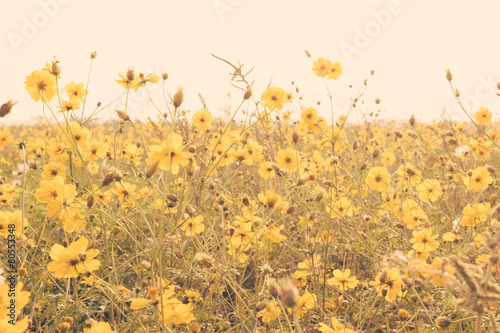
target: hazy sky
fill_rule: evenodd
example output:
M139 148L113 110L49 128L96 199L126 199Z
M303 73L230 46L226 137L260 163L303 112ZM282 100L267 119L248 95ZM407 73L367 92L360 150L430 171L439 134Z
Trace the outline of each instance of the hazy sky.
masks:
M413 112L417 118L429 121L440 117L441 109L445 104L454 120L464 118L455 105L448 83L444 77L446 68L451 68L456 86L475 112L481 106L489 107L497 118L500 102L495 85L500 79L500 46L498 39L500 28L500 1L418 0L325 1L263 0L151 0L143 2L123 0L88 1L66 0L0 1L0 41L2 78L0 82L0 103L12 98L20 102L8 118L9 122L25 120L41 115L41 105L31 100L25 90L24 78L56 57L63 67L62 83L86 82L91 50L98 53L91 75L88 101L91 106L100 101L105 104L119 97L123 90L114 80L131 65L139 72L168 72L167 89L173 94L179 85L185 88L185 106L193 111L202 107L197 94L203 95L211 111L217 114L219 109L230 104L226 93L232 93L233 103L240 100L242 93L228 84L230 68L209 55L213 53L234 62L241 61L246 69L255 68L248 78L255 80L254 91L258 98L271 80L273 85L292 91L291 80L299 87L304 106L316 106L316 101L321 101L318 111L325 116L330 114L323 80L315 76L311 69L313 61L319 57L341 62L343 74L339 80L329 83L334 91L337 113L344 113L347 102L361 87L372 69L376 74L370 78L363 111L382 109L382 118L409 118ZM131 96L130 114L134 117L154 114L143 94ZM160 101L161 87L150 86L154 99ZM300 108L297 102L289 106L298 115ZM115 116L110 107L102 116ZM378 107L372 102L378 97L383 101ZM313 57L308 58L303 50L308 50Z

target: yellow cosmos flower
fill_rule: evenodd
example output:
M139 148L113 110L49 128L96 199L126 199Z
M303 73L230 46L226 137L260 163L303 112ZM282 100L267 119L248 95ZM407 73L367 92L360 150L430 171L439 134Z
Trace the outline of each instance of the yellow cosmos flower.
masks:
M193 125L195 125L200 132L206 131L208 129L212 127L213 116L210 112L204 109L200 109L192 116Z
M268 87L263 93L261 97L263 107L264 107L270 110L268 111L281 110L285 104L288 100L286 92L284 89L277 87Z
M90 328L84 329L84 333L118 333L117 331L113 331L109 323L103 322L100 322L93 324Z
M490 112L488 108L481 107L480 110L475 113L474 117L477 121L478 123L483 125L488 123L491 121L492 117L492 112Z
M412 247L415 251L420 252L431 252L439 247L439 242L435 239L439 236L437 235L432 236L432 228L426 228L420 231L415 230L413 233L414 238L410 239L410 242L414 244Z
M369 284L377 289L379 296L384 295L387 301L391 302L395 300L397 296L402 296L402 289L401 291L402 281L399 269L395 268L385 269L376 277L375 281L371 281Z
M185 166L188 162L188 154L182 151L184 147L183 144L183 140L182 136L176 133L171 133L173 134L166 136L169 138L162 141L160 145L154 145L150 147L150 155L153 162L157 161L160 163L158 165L160 169L165 170L169 170L173 174L178 174L180 168L179 165Z
M441 184L439 180L435 180L427 179L417 186L417 189L419 196L420 199L425 202L429 201L429 200L433 202L437 201L442 194L441 188Z
M462 176L462 180L465 185L469 191L471 190L478 191L487 189L489 185L493 182L493 180L490 174L487 169L488 168L482 167L477 168L469 171L466 175Z
M82 103L83 103L87 94L88 93L86 89L84 89L84 84L82 83L71 82L65 86L65 89L69 98L71 99L69 100L77 103L75 104Z
M25 83L26 85L26 91L30 94L32 99L36 101L40 101L41 99L45 102L50 102L57 93L56 82L55 76L44 70L40 71L34 70L30 75L26 77Z
M279 167L285 169L290 172L293 172L297 170L298 166L297 154L296 150L289 148L288 148L284 150L279 150L276 156L277 164L278 162Z
M381 192L385 190L388 186L391 180L391 176L388 171L385 167L375 167L371 168L365 180L365 182L369 185L372 190Z
M337 268L334 272L334 277L327 280L327 284L338 286L340 290L346 290L350 288L355 288L359 282L355 277L350 277L350 273L351 273L350 269L347 269L343 272L338 269Z
M51 249L50 256L53 261L48 264L47 269L49 272L53 272L53 276L57 278L76 278L80 274L93 271L98 269L100 265L100 261L94 258L99 254L99 250L92 249L87 251L87 247L89 242L87 238L81 237L80 239L70 244L67 248L59 244L55 244Z

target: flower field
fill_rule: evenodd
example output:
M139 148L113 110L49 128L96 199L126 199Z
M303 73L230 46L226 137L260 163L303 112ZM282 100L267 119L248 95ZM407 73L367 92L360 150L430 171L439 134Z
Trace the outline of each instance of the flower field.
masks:
M342 85L342 64L322 58L311 59L311 75L324 82L331 104L303 105L296 83L285 88L272 86L254 92L249 73L221 58L234 72L231 82L240 101L226 121L211 112L202 97L199 110L183 109L184 93L166 73L139 73L130 68L110 83L122 85L125 98L152 85L163 85L163 104L152 102L159 117L140 122L127 107L116 111L115 120L96 121L108 105L88 105L87 98L92 86L66 77L57 60L26 75L26 90L45 121L33 126L0 126L0 333L43 332L321 332L325 333L384 332L500 332L497 320L500 310L498 171L500 129L487 106L473 111L462 107L467 122L455 122L445 116L430 125L409 117L404 123L380 120L378 109L381 100L369 101L375 109L357 122L351 119L369 86L369 77L343 111L333 108L332 86ZM460 91L454 86L451 71L442 74L460 107ZM16 101L9 100L0 107L0 118L16 112ZM91 53L91 62L98 61L96 53Z

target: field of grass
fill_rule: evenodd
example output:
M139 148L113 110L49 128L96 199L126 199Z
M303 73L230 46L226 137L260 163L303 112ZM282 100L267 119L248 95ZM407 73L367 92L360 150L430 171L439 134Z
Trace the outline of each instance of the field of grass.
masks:
M412 116L404 124L382 122L376 109L360 122L349 121L368 86L367 81L341 116L331 105L302 105L297 92L271 86L257 93L240 67L226 63L234 69L233 85L240 91L240 102L228 122L217 118L201 98L202 109L189 111L183 108L183 89L172 89L167 73L137 73L132 69L118 75L117 83L123 86L125 97L151 85L163 85L164 102L156 107L158 118L138 122L126 107L116 111L116 121L96 122L105 105L86 106L87 85L65 77L56 61L26 76L26 89L46 121L34 126L0 126L0 332L84 332L88 333L141 332L500 332L497 322L500 296L499 274L500 208L497 209L500 129L487 108L463 111L470 121L462 124L445 118L431 124L421 123ZM332 100L331 83L342 84L341 64L320 58L311 62L312 74L325 82L325 92ZM17 111L14 100L0 107L1 118ZM461 101L450 71L442 79L448 80L459 105Z

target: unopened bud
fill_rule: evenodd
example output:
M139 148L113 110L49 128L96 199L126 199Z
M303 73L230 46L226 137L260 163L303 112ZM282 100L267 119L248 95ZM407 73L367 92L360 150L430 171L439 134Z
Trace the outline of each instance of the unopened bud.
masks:
M447 69L446 72L446 79L451 82L452 80L452 75L450 69Z
M183 103L184 99L183 87L182 89L180 86L174 96L173 100L173 104L176 109Z
M0 106L0 118L2 118L9 114L11 111L13 106L19 102L13 102L12 99L8 101Z

